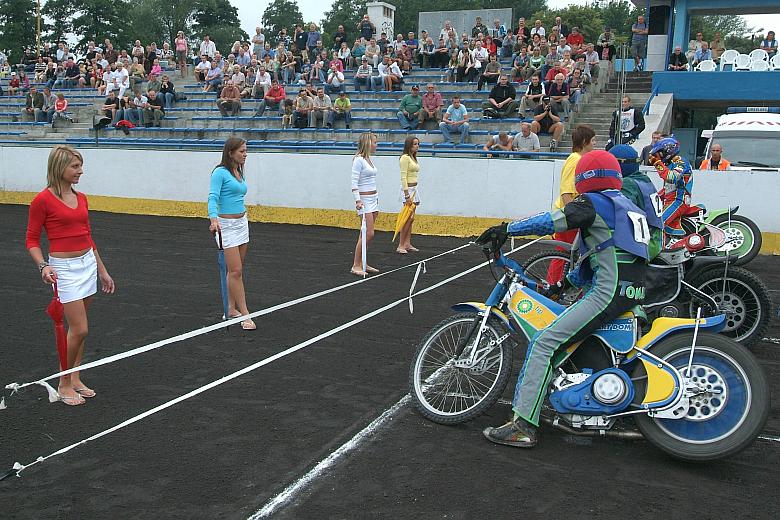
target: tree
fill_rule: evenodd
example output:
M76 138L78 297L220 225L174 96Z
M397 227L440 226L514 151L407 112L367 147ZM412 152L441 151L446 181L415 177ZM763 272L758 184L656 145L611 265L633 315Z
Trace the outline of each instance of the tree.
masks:
M127 14L132 8L126 0L71 0L70 4L73 15L72 22L72 30L79 38L76 48L84 49L88 41L102 42L106 37L117 43L117 48L130 37L125 35L129 28L126 20Z
M161 46L163 42L168 42L172 49L178 31L183 31L186 37L190 36L197 5L195 0L178 0L174 2L159 2L159 0L135 0L136 4L131 13L129 35L146 43L153 41Z
M196 0L178 0L174 2L162 2L151 0L152 3L157 5L158 13L164 32L163 38L174 48L174 41L179 30L184 32L186 38L194 42L191 33L196 7Z
M34 21L36 17L36 5L34 0L1 0L0 5L0 49L6 49L10 57L18 61L21 57L25 47L34 48L36 41L36 30Z
M614 34L621 37L626 37L629 42L633 34L631 31L632 24L636 23L637 16L645 13L644 9L638 10L628 1L621 0L619 1L611 1L601 8L600 13L604 26L609 26ZM593 35L594 40L598 34Z
M330 10L324 13L324 17L321 23L321 31L323 34L323 42L326 47L331 46L333 42L332 36L338 29L338 25L343 25L348 37L348 42L351 46L350 37L354 42L354 38L359 36L356 26L366 12L366 0L335 0L331 6Z
M293 27L297 24L303 24L303 17L296 2L292 0L273 0L268 6L264 12L262 18L262 23L266 30L266 37L273 40L282 28L287 28L289 34L292 34Z
M66 35L72 31L72 17L73 9L71 0L47 0L42 7L42 12L46 19L51 20L53 23L47 23L45 28L46 32L45 39L51 43L57 43L66 39Z
M742 16L724 15L714 15L710 16L691 16L690 27L691 40L697 32L701 32L704 40L709 42L713 40L716 32L720 32L727 49L735 49L742 53L748 53L757 47L756 43L751 40L751 36L755 29L749 26L746 20Z
M216 44L218 49L228 52L234 41L247 41L250 37L241 29L237 9L227 0L195 0L195 10L193 15L194 23L192 28L199 40L207 33Z
M585 5L570 5L562 9L544 11L535 13L534 17L541 20L544 27L549 31L554 24L556 16L560 16L562 20L570 29L575 26L579 28L584 37L586 42L594 42L605 26L609 26L617 42L625 42L630 40L631 26L634 22L636 12L626 0L612 0L608 2L596 2Z
M419 12L440 11L448 11L478 9L496 9L509 8L513 9L514 20L505 22L507 28L516 26L520 17L530 18L532 13L548 8L546 0L413 0L400 0L393 2L397 7L395 14L395 32L405 34L410 31L418 33Z

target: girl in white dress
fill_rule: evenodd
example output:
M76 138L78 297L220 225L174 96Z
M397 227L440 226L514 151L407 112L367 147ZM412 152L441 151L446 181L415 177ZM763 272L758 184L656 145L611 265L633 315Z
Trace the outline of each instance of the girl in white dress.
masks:
M376 152L377 144L377 136L369 131L361 135L358 142L358 150L353 160L351 179L351 187L357 213L361 220L365 218L366 231L365 236L366 246L373 239L375 221L378 215L378 196L376 182L377 170L371 159L371 155ZM351 273L363 277L370 273L378 273L379 270L366 264L365 271L363 270L362 237L362 231L357 241Z

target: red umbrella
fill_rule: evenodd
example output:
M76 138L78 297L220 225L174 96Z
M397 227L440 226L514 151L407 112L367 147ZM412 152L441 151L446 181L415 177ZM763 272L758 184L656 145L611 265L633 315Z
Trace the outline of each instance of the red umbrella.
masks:
M55 329L56 345L59 358L61 371L67 370L67 334L64 325L64 307L59 298L56 280L53 284L54 295L46 310L47 314L51 317L55 325Z

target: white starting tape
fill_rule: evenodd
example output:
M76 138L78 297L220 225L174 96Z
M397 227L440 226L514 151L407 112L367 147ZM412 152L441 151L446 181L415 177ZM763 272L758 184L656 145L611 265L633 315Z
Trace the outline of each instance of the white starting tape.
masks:
M377 309L327 331L246 367L198 388L124 421L112 427L54 452L46 456L39 457L34 461L26 465L16 462L6 476L13 475L19 476L26 469L92 441L98 439L177 404L273 362L372 318L393 308L408 300L413 296L418 296L432 291L488 265L491 261L486 261L481 263L419 291L410 296L403 297ZM531 245L541 239L537 239L512 250L508 254L513 253Z
M149 344L124 352L103 358L66 370L55 373L41 379L24 383L12 383L5 385L6 389L11 390L11 395L28 386L38 385L43 387L47 390L50 402L59 401L59 394L46 382L74 372L81 372L138 355L175 343L179 342L237 324L244 320L266 315L363 283L406 269L420 265L430 261L456 252L471 246L474 242L469 242L460 246L419 261L385 272L366 278L358 280L285 302L242 316L221 322ZM0 411L8 406L6 402L4 406L0 406Z

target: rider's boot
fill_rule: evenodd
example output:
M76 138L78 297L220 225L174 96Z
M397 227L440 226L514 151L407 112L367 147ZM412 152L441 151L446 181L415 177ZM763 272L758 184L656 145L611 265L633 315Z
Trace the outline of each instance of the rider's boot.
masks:
M492 442L505 445L523 448L530 448L535 446L537 442L537 431L535 427L519 417L516 417L500 427L489 427L482 431L484 436Z

